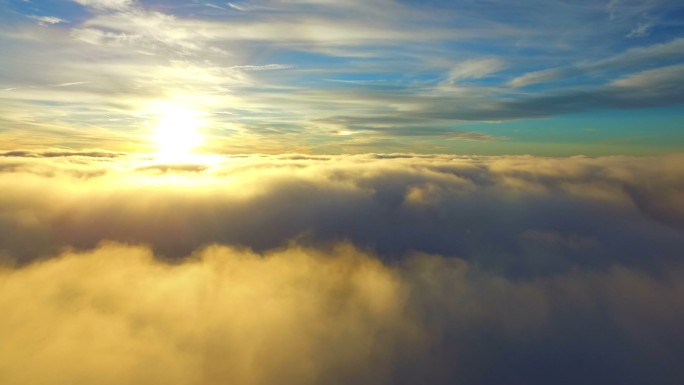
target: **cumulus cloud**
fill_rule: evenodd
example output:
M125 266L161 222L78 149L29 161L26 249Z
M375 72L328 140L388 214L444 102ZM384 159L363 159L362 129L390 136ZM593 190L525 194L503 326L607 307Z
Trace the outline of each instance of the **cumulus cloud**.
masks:
M395 346L420 350L421 332L404 317L404 289L396 274L375 260L344 246L325 252L292 248L263 257L244 251L214 246L194 255L192 260L175 267L155 262L147 249L106 245L91 253L83 254L68 253L53 261L16 271L1 271L0 276L4 288L0 297L0 307L4 314L0 335L6 343L0 349L0 375L7 384L50 381L80 384L97 382L106 384L163 382L171 384L193 384L227 382L238 384L273 384L285 382L293 384L344 383L349 379L361 383L389 383L393 361L405 354L394 350ZM22 370L30 365L37 370ZM19 305L29 298L30 304Z
M8 384L55 382L65 383L274 384L356 383L361 384L641 383L680 384L684 378L678 357L682 356L684 297L684 158L680 155L644 158L614 157L597 158L473 157L439 155L375 154L350 156L252 155L213 158L205 164L160 164L144 157L96 152L18 151L0 157L0 315L0 377Z
M239 249L213 246L194 253L187 261L172 266L154 259L148 248L106 244L88 253L66 252L51 260L19 269L0 269L0 310L5 316L0 319L0 374L7 384L55 382L78 384L102 383L235 384L415 384L586 383L603 382L631 384L657 381L661 384L677 384L683 378L679 362L684 291L681 269L660 278L619 266L602 272L577 272L526 282L481 272L463 260L417 254L394 266L381 263L375 256L345 244L319 249L292 246L262 255Z
M684 222L681 197L684 168L681 156L657 158L586 158L552 159L519 157L479 158L444 156L347 156L312 158L295 158L263 156L230 157L211 165L168 165L145 162L98 153L47 159L29 158L23 153L3 157L0 183L3 193L0 204L4 211L1 224L2 249L13 261L24 263L53 254L65 247L90 248L105 240L150 245L159 255L171 258L183 257L202 245L214 243L236 244L262 251L283 246L294 239L312 246L345 240L374 251L387 260L396 260L413 251L453 256L477 262L483 266L524 276L561 271L577 266L605 267L617 262L646 263L643 252L658 258L674 258L684 241L680 230ZM565 240L550 248L548 240L525 236L529 231L552 233L563 239L593 239L588 250L567 247ZM39 234L41 241L27 242ZM63 155L46 151L46 156Z

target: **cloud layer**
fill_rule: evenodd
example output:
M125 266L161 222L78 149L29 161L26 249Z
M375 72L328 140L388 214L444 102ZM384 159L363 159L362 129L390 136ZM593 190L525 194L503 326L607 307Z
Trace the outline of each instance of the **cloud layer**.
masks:
M346 240L375 252L390 261L414 251L460 257L497 268L533 275L534 268L564 271L576 265L606 266L617 262L646 263L653 258L673 258L684 245L680 230L684 223L682 198L684 167L681 155L657 158L597 158L469 157L390 155L319 157L288 155L223 158L211 164L164 165L148 161L137 163L109 152L42 152L14 151L3 158L0 186L4 192L1 203L5 213L2 220L3 249L9 259L22 263L53 254L65 247L90 248L105 240L149 245L158 253L169 258L184 257L199 247L214 243L242 245L260 251L280 247L295 239L311 246ZM41 242L25 242L40 235Z
M345 245L319 250L291 247L264 255L216 246L198 252L181 264L169 265L154 259L146 248L107 244L89 253L65 253L50 260L17 270L1 269L0 334L2 338L0 374L6 384L42 383L52 381L76 384L147 384L151 383L190 384L232 383L237 384L420 384L513 384L640 383L679 384L684 377L681 369L684 281L681 268L658 277L619 265L601 272L578 271L529 281L519 281L480 271L464 260L416 254L398 265L383 265L376 257Z
M640 383L679 384L684 378L679 359L684 355L684 269L681 259L684 248L684 158L680 155L652 158L558 158L423 156L409 155L317 156L296 155L223 157L199 164L167 165L145 159L104 152L17 151L0 156L0 252L3 262L0 277L0 341L0 377L9 384L56 382L66 383L275 384L357 383L362 384L513 384Z

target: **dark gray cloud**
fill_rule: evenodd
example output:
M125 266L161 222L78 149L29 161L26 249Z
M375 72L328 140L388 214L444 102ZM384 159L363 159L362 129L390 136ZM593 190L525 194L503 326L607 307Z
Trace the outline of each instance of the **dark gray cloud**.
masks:
M475 157L398 154L351 156L293 155L228 157L208 165L163 165L127 158L73 162L71 158L3 158L0 174L0 285L0 331L0 340L9 341L0 351L0 376L12 384L52 381L67 383L141 383L199 384L204 383L267 384L284 383L432 384L680 384L683 380L684 335L680 326L684 320L684 159L681 155L647 158L613 157L597 158ZM31 363L41 370L21 370Z

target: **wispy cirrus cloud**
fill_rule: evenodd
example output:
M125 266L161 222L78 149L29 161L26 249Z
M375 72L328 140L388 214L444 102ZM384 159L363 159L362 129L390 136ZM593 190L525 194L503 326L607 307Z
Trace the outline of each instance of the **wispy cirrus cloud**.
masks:
M163 5L140 1L82 1L71 4L80 11L53 16L71 22L54 24L49 30L28 25L2 35L10 52L0 78L3 89L13 89L12 93L4 93L2 112L8 122L4 131L17 141L24 127L90 129L95 126L105 137L128 136L132 147L112 150L144 150L146 133L152 124L148 106L164 101L183 103L210 116L209 134L222 146L236 133L242 143L262 143L274 151L330 149L351 150L359 143L395 143L408 146L403 137L410 132L418 136L434 135L432 143L420 148L425 152L443 137L459 131L515 139L516 132L493 130L487 123L552 117L606 108L620 121L620 110L652 109L680 103L678 97L633 87L629 91L639 95L643 103L626 102L611 90L615 81L647 71L681 64L682 40L677 33L661 35L658 22L674 23L670 16L675 6L667 1L640 5L620 1L608 7L616 17L606 20L606 6L530 1L515 6L490 3L504 8L510 17L504 18L490 6L383 0L363 3L252 1L221 5L222 11L199 3L182 6L173 2ZM652 15L649 39L625 39L644 12ZM61 135L42 135L41 146L66 146ZM84 82L57 90L50 85ZM355 132L355 137L336 135L340 132ZM596 19L595 28L580 27ZM281 143L293 143L291 148L283 148ZM477 122L479 127L460 127ZM301 133L294 142L293 132ZM549 137L544 130L539 138ZM542 12L546 18L533 17Z
M519 87L571 77L582 76L594 76L609 73L616 70L627 71L643 68L652 68L679 61L683 58L684 39L680 38L668 42L644 47L633 48L623 53L591 62L581 62L571 66L555 68L541 71L527 73L509 81L512 86Z
M37 21L39 25L44 26L45 26L62 23L66 21L66 20L53 16L31 16L31 18Z
M450 70L447 78L447 82L456 82L463 79L478 79L483 78L504 68L506 66L500 58L484 58L482 59L473 59L460 63L452 69Z
M133 0L73 0L77 3L87 7L90 7L97 10L120 10L129 8L137 3Z

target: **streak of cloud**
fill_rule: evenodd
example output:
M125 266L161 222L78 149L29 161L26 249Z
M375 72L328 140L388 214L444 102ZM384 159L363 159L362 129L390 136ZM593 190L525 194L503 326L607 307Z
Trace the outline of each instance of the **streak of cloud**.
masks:
M165 101L188 103L188 108L205 112L210 118L208 129L214 137L224 139L237 129L242 147L234 150L242 152L263 142L274 152L338 148L337 152L433 151L441 138L471 123L480 123L485 135L517 138L510 132L493 132L485 125L491 121L505 122L607 110L619 121L624 110L646 110L682 104L680 91L653 92L647 87L632 87L624 93L614 87L614 82L650 71L668 73L673 66L682 66L682 41L676 21L677 5L671 1L622 1L599 5L530 0L514 5L502 2L423 2L382 0L367 2L289 1L264 0L215 4L224 9L209 8L202 2L185 5L123 0L78 0L63 12L43 9L56 22L48 28L37 26L32 18L42 9L28 9L0 34L0 43L7 49L0 78L4 91L0 105L2 139L26 146L35 144L21 135L28 129L42 129L38 145L69 147L62 134L72 129L83 131L95 126L103 132L99 143L78 144L80 148L111 146L109 150L141 151L149 105ZM432 134L431 142L422 146L402 139L408 131L415 135ZM357 132L356 138L341 138L336 132ZM52 87L73 82L76 73L79 87ZM127 148L107 139L120 135ZM335 128L318 124L337 121ZM672 77L669 81L679 85L682 78ZM626 39L629 34L642 35L640 39ZM539 134L549 140L548 129ZM452 145L450 152L463 150ZM622 135L602 130L601 134ZM281 143L294 143L286 149Z
M66 22L66 20L53 16L31 16L31 18L37 21L39 25L43 26L47 26L60 23Z

